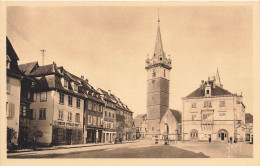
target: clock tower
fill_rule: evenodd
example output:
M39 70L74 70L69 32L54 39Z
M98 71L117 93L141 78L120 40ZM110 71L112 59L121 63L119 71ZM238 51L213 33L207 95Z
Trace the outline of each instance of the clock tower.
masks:
M156 39L154 53L151 57L147 56L145 69L147 70L147 130L146 137L153 137L156 135L160 135L160 126L161 120L164 114L169 108L169 93L170 75L170 71L172 67L171 63L170 54L167 58L165 51L164 53L162 42L160 30L160 21L158 18L158 26Z

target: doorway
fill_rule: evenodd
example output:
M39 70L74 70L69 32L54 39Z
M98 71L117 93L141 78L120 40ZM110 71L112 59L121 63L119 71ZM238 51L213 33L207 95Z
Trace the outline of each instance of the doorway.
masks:
M70 129L66 129L66 145L71 145L72 141L72 130Z
M228 139L228 132L226 130L222 129L218 131L218 136L221 141L229 140Z

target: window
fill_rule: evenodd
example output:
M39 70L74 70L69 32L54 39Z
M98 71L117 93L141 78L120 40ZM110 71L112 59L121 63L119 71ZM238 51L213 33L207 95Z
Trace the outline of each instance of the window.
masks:
M191 107L194 108L196 108L196 103L192 103Z
M192 121L195 120L196 116L197 115L193 113L191 116L192 116Z
M92 110L92 102L90 101L88 101L88 109L91 110Z
M33 102L37 101L37 93L32 93L32 97L31 95L32 99Z
M93 103L93 110L96 111L97 105L96 107L96 103Z
M78 93L78 85L76 84L74 84L74 91L77 91Z
M112 113L112 117L114 120L114 113Z
M93 116L93 125L96 125L97 123L97 117L95 116Z
M59 115L58 119L61 120L63 120L63 110L59 110Z
M28 115L26 114L27 112L27 107L22 105L20 107L20 116L25 117Z
M101 124L101 118L99 117L97 118L98 122L97 120L97 125L100 126Z
M72 96L68 96L68 105L71 106L72 106L73 100Z
M41 110L40 108L39 115L39 120L46 120L46 110L47 109L43 108Z
M92 123L92 116L90 115L88 115L88 124L91 125Z
M77 108L80 108L80 100L81 99L77 98Z
M211 101L205 101L204 103L204 107L212 107Z
M109 117L111 117L111 113L109 111Z
M208 93L206 94L209 94L209 90L205 91Z
M6 84L7 88L7 93L9 94L11 90L11 86L10 79L7 79L7 86Z
M68 88L68 81L64 79L64 87L67 88Z
M68 119L66 120L71 121L72 121L72 112L68 112Z
M155 77L156 75L156 71L154 69L153 72L152 76Z
M10 61L7 60L6 63L6 68L9 69L10 69Z
M60 104L64 104L64 94L60 93L59 94L59 102Z
M219 107L225 107L225 101L219 101Z
M105 111L105 116L107 116L107 111Z
M80 123L80 113L76 113L75 116L75 122Z
M102 112L102 107L103 106L99 105L99 111Z
M32 109L30 109L29 112L30 115L29 116L31 120L35 119L36 117L36 110Z
M225 117L226 113L220 113L219 112L220 120L225 120Z
M41 92L40 95L40 101L42 102L47 101L47 92Z
M15 104L14 103L6 102L6 108L7 118L13 118L15 113Z

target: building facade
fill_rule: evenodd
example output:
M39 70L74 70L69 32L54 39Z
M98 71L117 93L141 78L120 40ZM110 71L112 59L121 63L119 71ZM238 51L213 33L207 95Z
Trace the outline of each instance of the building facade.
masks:
M108 92L104 90L99 88L97 91L99 92L101 96L103 101L105 104L103 110L103 127L102 142L107 143L112 143L115 141L116 137L116 102L111 96L111 91L109 90Z
M160 138L164 139L166 138L170 140L176 140L180 141L181 139L181 123L182 121L181 112L180 112L176 110L168 109L170 110L167 110L162 119L160 125Z
M6 38L6 69L7 73L6 82L6 95L7 93L6 108L7 128L7 134L10 138L7 143L11 143L17 145L18 145L19 127L19 112L20 108L21 88L21 81L23 77L23 73L19 70L18 65L18 61L19 59L11 43L8 38L7 36Z
M146 61L146 65L145 69L147 70L147 131L146 136L151 138L155 136L156 135L160 134L160 123L162 118L165 113L169 108L169 92L170 78L171 62L170 56L166 58L166 53L164 52L161 37L160 29L160 25L159 24L160 20L158 20L158 25L156 41L155 46L154 53L151 58L147 57Z
M85 110L84 114L85 118L84 131L85 143L99 143L103 142L102 138L103 128L103 111L104 103L100 95L87 81L84 82L83 87L85 94L87 97L85 100Z
M31 96L32 100L30 106L30 113L31 117L30 124L30 133L28 139L28 143L33 141L34 137L34 133L37 131L41 131L43 135L38 141L39 144L48 146L53 145L67 145L83 143L83 124L84 102L85 97L80 88L81 82L73 75L61 67L58 68L55 63L43 66L39 66L38 63L33 62L31 63L21 65L21 69L30 77L36 79L36 83L32 90Z
M243 99L242 95L233 94L227 90L223 89L223 85L221 84L219 74L217 70L217 80L214 76L213 79L209 77L207 81L202 81L200 87L186 97L182 98L183 102L182 127L182 134L183 140L208 140L210 136L213 141L228 141L233 140L241 141L245 140L245 107L243 103Z
M134 123L136 128L136 139L144 139L146 135L147 129L147 125L146 114L141 114L137 115L134 119Z
M251 113L246 113L245 116L246 132L246 136L244 137L246 137L246 141L253 142L253 115L249 114Z

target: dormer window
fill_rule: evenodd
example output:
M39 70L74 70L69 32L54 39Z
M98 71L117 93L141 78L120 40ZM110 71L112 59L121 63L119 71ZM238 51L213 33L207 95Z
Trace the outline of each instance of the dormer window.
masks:
M67 88L68 88L68 82L65 78L64 80L64 87Z
M78 84L74 84L74 91L77 91L78 93Z
M7 54L6 64L6 68L9 69L10 69L10 64L11 60L9 56Z
M206 97L210 97L211 95L211 87L210 86L206 86L205 89L205 95Z

